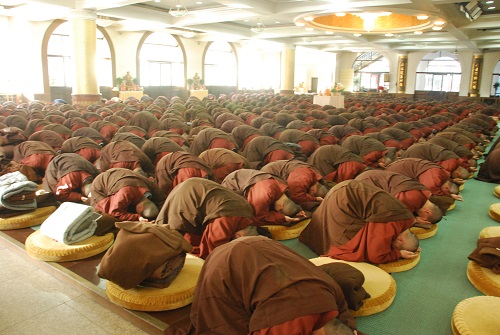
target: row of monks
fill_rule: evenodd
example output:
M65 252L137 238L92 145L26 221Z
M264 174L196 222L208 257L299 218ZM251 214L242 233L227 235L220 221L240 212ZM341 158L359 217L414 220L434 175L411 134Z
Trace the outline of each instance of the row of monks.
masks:
M178 98L130 98L123 102L104 101L83 109L69 104L33 102L25 104L4 103L0 109L0 139L3 174L19 170L32 181L42 184L40 193L51 193L59 201L84 202L109 217L111 222L140 222L165 226L180 233L189 244L190 253L217 264L214 254L267 248L273 264L294 269L293 279L303 284L320 275L304 270L307 275L302 276L296 265L304 263L296 253L283 258L286 247L265 238L242 238L240 246L227 243L243 236L261 235L270 236L266 227L276 225L291 227L307 218L312 219L298 238L318 255L358 262L384 263L416 257L419 250L418 238L408 230L412 225L428 228L439 221L454 201L460 200L459 187L478 170L476 164L497 129L495 117L500 113L500 108L470 101L448 102L346 98L346 108L314 105L308 96L285 97L271 94L227 96L182 100ZM268 306L238 322L228 322L218 300L203 299L193 304L190 327L193 334L220 327L226 333L282 334L302 323L307 325L304 335L321 328L336 317L353 331L356 325L337 289L324 289L335 296L336 308L323 306L319 310L315 302L326 297L313 293L305 301L272 320L265 319L266 312L277 308ZM476 178L498 183L500 165L492 147ZM264 293L253 293L233 282L243 301L254 294L265 300ZM252 255L259 271L269 266L253 250ZM103 234L116 227L102 223L95 234ZM124 287L136 286L125 278L115 278ZM253 273L253 269L239 269L240 273ZM0 215L9 215L8 209L1 209ZM316 289L329 285L314 283ZM271 304L283 303L275 299Z

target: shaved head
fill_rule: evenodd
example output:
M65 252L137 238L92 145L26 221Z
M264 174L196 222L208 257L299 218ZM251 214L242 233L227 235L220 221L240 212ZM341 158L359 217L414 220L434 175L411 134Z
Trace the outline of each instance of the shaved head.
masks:
M439 207L435 204L428 200L427 200L423 207L417 210L416 213L418 216L428 221L433 224L438 222L442 219L443 215L443 213Z
M298 212L302 210L302 208L293 201L285 194L283 194L275 203L275 209L285 215L291 217L298 213Z

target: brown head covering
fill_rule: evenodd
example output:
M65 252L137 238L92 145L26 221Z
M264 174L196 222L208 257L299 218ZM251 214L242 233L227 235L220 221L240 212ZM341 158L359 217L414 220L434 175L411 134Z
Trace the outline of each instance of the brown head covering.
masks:
M131 143L127 141L115 141L117 142L112 142L105 146L101 151L101 171L105 171L109 169L111 164L122 162L139 162L142 168L145 172L153 174L154 172L154 167L151 161L138 147Z
M61 147L64 141L64 140L59 134L54 131L50 130L43 130L35 132L27 139L30 141L40 141L50 145L55 151L60 150Z
M326 145L318 148L309 158L307 162L308 163L316 167L320 171L323 176L325 176L337 170L339 165L343 163L353 161L361 163L364 163L363 159L348 149L343 147L339 145Z

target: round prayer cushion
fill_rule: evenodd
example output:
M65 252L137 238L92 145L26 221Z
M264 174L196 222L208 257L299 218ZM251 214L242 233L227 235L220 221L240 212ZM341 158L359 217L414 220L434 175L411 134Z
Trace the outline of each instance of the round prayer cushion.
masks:
M460 192L464 190L465 186L465 184L460 184L460 186L458 188Z
M492 204L489 209L489 214L491 218L498 222L500 222L500 203L494 203L496 204Z
M363 300L363 306L357 311L350 311L356 317L372 315L383 311L391 305L396 295L396 283L391 275L377 267L368 263L360 262L352 262L333 259L326 257L314 258L309 260L317 266L334 262L342 262L352 266L363 273L365 280L363 287L370 296L370 298Z
M497 334L500 327L500 319L498 316L498 312L500 309L500 298L489 296L478 296L469 298L462 301L456 306L453 313L451 322L452 330L454 335L474 335Z
M438 228L438 224L433 224L429 229L418 227L411 227L410 230L412 232L417 236L420 240L429 238L433 236L437 233Z
M448 211L449 211L453 210L456 206L456 202L452 203L454 204L451 204L447 210Z
M56 210L56 206L50 206L46 207L38 208L32 212L11 217L7 218L0 218L0 230L4 230L19 229L26 228L41 224L46 219Z
M94 235L83 241L69 245L64 244L44 235L38 230L28 236L25 243L25 247L28 254L32 257L43 261L60 262L74 261L88 258L98 254L108 249L113 244L114 240L113 233L109 233L103 236L96 236Z
M139 311L163 311L177 309L183 307L192 303L195 289L204 261L204 260L187 253L184 266L177 276L169 286L165 288L157 288L140 286L127 290L125 290L116 284L110 281L106 281L106 292L109 299L114 303L128 309Z
M496 197L500 198L500 185L499 185L495 187L493 192Z
M492 226L490 227L486 227L481 230L479 234L479 238L487 238L496 237L500 236L500 226Z
M478 290L486 295L488 295L500 297L500 274L495 274L492 270L488 268L482 267L474 261L469 261L467 269L467 276L469 280L473 285Z
M294 225L289 227L277 225L269 225L263 226L268 229L274 241L275 240L287 240L299 237L299 236L309 223L311 219L306 219Z
M408 259L401 259L397 261L388 263L380 264L378 264L379 267L385 271L389 273L391 273L402 272L407 271L413 268L419 263L420 259L420 252L417 252L418 256L414 258Z

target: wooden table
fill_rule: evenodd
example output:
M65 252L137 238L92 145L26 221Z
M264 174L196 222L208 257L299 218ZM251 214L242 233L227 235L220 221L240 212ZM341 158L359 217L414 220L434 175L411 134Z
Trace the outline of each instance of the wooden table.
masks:
M124 101L125 100L130 97L133 97L138 99L139 100L141 99L143 95L143 91L120 91L118 96L120 100Z
M344 97L343 95L331 96L323 96L315 95L313 99L313 103L319 105L323 106L327 105L331 105L337 108L344 108Z

